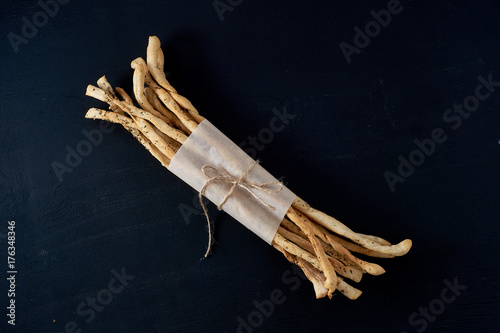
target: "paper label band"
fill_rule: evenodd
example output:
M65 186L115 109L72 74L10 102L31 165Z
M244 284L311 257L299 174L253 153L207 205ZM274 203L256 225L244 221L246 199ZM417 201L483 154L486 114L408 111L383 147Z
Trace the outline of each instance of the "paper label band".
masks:
M199 192L210 178L203 173L202 168L208 166L222 170L237 178L241 177L254 163L253 159L249 156L207 120L203 120L191 134L172 159L168 168L173 173ZM267 207L254 198L250 193L237 186L232 194L224 205L223 210L271 245L273 239L284 216L296 197L285 185L279 193L269 193L255 189L250 189L266 203L276 209ZM217 205L221 202L231 188L231 184L220 182L213 182L205 189L205 196L212 202ZM251 170L245 178L249 182L261 184L278 180L257 163Z

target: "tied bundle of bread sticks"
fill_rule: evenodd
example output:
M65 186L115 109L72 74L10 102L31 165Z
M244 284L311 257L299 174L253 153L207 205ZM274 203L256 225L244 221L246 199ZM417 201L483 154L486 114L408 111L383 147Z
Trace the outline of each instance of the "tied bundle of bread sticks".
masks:
M295 195L293 201L279 221L279 225L272 239L272 246L278 250L291 262L299 266L313 285L317 298L330 297L337 290L350 299L357 299L362 292L351 285L345 279L355 282L360 281L363 274L380 275L386 271L380 266L359 258L352 253L371 257L390 258L406 254L412 246L411 240L407 239L394 245L379 237L355 232L334 218L314 208ZM176 154L205 119L188 100L177 92L167 80L164 71L164 58L159 39L152 35L147 48L147 59L138 58L132 61L133 75L133 92L136 102L120 87L113 89L104 75L97 82L98 87L89 85L86 94L109 104L109 110L90 108L86 114L86 118L99 119L120 124L134 136L164 167L168 168ZM273 182L258 185L242 180L250 170L246 170L245 176L232 178L223 173L212 179L221 179L232 184L231 191L224 199L224 203L235 188L246 186L245 190L253 194L247 200L262 200L254 191L261 190ZM205 256L209 255L212 238L210 233L209 245Z

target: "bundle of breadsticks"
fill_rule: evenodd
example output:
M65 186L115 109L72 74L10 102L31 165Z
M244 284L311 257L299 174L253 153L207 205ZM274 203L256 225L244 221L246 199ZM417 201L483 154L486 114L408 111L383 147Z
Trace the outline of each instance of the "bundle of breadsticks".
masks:
M272 240L272 245L278 250L291 262L299 266L313 285L317 298L322 298L328 295L330 299L336 289L350 299L357 299L362 292L348 284L344 279L359 282L363 274L379 275L385 272L381 266L358 258L352 253L381 258L391 258L406 254L412 246L411 240L407 239L395 245L379 237L355 232L334 218L312 207L299 197L293 196L295 198L283 217L278 220L279 226ZM133 80L133 91L136 102L121 88L112 88L104 75L97 82L98 88L89 84L86 94L109 104L109 110L90 108L86 114L86 118L98 119L120 124L134 136L166 169L176 154L190 136L205 119L187 99L179 94L169 83L164 72L164 58L159 39L152 35L147 48L147 61L141 58L133 60L130 66L134 69ZM248 183L246 190L250 192L257 187ZM212 239L211 234L206 255L209 253ZM232 181L235 186L240 184L240 180Z

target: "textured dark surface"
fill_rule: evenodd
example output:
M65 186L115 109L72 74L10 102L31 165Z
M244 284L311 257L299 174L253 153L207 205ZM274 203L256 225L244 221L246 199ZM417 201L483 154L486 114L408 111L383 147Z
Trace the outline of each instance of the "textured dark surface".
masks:
M9 32L22 36L23 16L30 22L41 8L36 1L2 1L0 5L1 76L0 87L0 273L1 332L63 332L70 321L68 332L236 332L239 318L254 320L254 332L498 332L500 295L498 260L499 224L500 91L494 92L455 130L442 119L445 111L475 92L479 75L500 81L500 63L498 5L496 1L400 1L404 9L347 64L339 45L342 41L353 45L354 29L374 20L369 11L387 8L387 1L245 1L236 1L221 21L211 1L70 1L15 52L9 40ZM379 277L365 276L358 287L365 293L355 302L337 294L333 300L315 300L311 284L298 278L284 257L231 218L210 207L216 226L217 249L209 260L201 260L206 244L205 220L193 202L196 193L161 166L123 129L116 127L60 181L53 167L54 160L64 165L68 147L75 150L85 137L82 131L98 130L100 123L83 118L87 108L104 105L84 95L86 86L105 74L113 85L131 90L130 60L145 55L148 35L156 35L162 40L170 82L236 144L270 126L274 107L297 116L258 153L265 167L312 205L331 214L359 232L378 235L396 243L408 236L415 244L407 257L378 261L388 272ZM435 128L442 128L448 138L392 193L383 175L387 171L397 173L399 154L406 158L416 148L414 140L428 139ZM135 278L93 317L77 314L77 307L89 297L95 297L122 268ZM16 327L7 324L7 223L16 220ZM469 287L441 310L441 294L448 279ZM276 288L284 294L269 316L256 315L254 302L268 301ZM423 319L411 314L431 305L438 315ZM196 213L185 219L180 209L193 209Z

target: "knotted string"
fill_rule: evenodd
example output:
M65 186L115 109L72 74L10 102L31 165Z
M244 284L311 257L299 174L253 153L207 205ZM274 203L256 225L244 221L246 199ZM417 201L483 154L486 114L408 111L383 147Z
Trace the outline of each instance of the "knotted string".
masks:
M202 198L205 194L207 187L214 182L221 182L232 185L228 192L217 206L218 210L222 210L223 205L224 205L233 193L236 187L240 187L248 192L263 205L273 210L277 208L263 201L263 199L253 192L251 188L268 193L278 193L283 189L284 185L278 181L273 181L260 184L249 182L246 178L251 170L260 162L257 159L238 179L223 169L218 169L208 165L202 166L202 171L209 179L204 185L199 194L199 200L204 212L207 222L209 237L207 250L204 256L206 258L210 253L213 236L212 235L211 225L208 212ZM277 189L272 189L271 186L276 184L280 187Z

